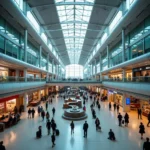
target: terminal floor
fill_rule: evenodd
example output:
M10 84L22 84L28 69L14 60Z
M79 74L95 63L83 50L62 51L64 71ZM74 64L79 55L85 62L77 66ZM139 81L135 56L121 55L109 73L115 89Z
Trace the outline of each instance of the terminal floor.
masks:
M23 113L21 121L17 125L7 129L3 132L0 133L0 140L3 140L7 150L47 150L51 149L60 150L108 150L142 150L142 146L144 141L146 137L150 137L150 126L148 129L146 126L147 122L147 118L143 116L143 120L138 120L137 118L137 114L134 110L129 113L130 119L129 127L118 127L117 113L113 111L108 111L108 102L101 102L101 108L100 112L96 107L96 113L101 122L102 132L96 132L94 119L92 117L90 107L91 101L86 102L88 118L86 119L89 125L88 135L87 139L83 137L83 124L85 120L79 121L75 121L75 132L73 136L71 136L70 129L70 121L65 120L61 117L63 113L62 104L63 106L63 100L56 98L53 102L53 104L48 106L50 114L53 106L56 108L55 120L57 124L57 127L60 131L60 136L56 137L56 146L52 149L51 136L47 136L46 124L46 120L42 122L40 117L38 117L37 112L34 119L27 119L27 113ZM141 121L144 123L145 127L146 133L143 140L140 139L140 134L138 133L139 129L139 125ZM108 132L110 128L114 131L117 141L114 142L107 139L108 137ZM42 125L43 135L41 139L36 139L35 136L37 129L39 125ZM120 111L124 116L124 114L120 109ZM45 106L45 104L42 105Z

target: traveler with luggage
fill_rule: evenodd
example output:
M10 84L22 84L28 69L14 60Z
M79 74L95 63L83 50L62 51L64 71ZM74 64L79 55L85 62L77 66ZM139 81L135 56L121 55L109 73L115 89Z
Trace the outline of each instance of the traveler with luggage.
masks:
M37 138L41 138L42 136L42 127L40 125L38 128L38 132L37 130L36 135Z
M52 145L53 148L55 145L55 134L53 133L51 137Z
M119 112L118 118L119 126L123 125L122 124L122 116Z
M100 123L99 119L97 118L96 117L95 123L96 127L96 131L101 130Z

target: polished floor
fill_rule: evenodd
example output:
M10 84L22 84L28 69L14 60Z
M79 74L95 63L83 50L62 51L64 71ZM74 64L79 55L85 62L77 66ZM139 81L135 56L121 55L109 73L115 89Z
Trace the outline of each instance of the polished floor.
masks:
M144 141L145 141L145 137L150 137L150 126L148 129L146 126L147 122L147 118L145 117L141 120L137 120L137 113L133 111L129 113L130 119L129 127L118 127L117 113L113 111L108 111L108 102L101 102L101 109L100 111L96 108L97 115L101 122L102 132L96 132L94 120L92 117L90 107L91 102L90 100L86 103L87 109L88 118L86 119L89 125L88 136L86 140L83 136L83 124L85 120L81 121L75 121L75 132L73 136L71 136L70 129L70 121L65 120L61 117L63 113L62 104L63 106L63 100L59 98L59 99L55 98L52 105L49 105L49 111L51 114L53 105L56 109L55 120L57 124L57 127L60 131L60 136L56 137L56 146L52 149L51 136L47 134L46 125L46 121L42 122L40 117L38 117L37 112L34 119L27 119L27 113L23 113L21 120L17 125L5 130L5 131L0 133L0 140L3 140L7 150L47 150L51 149L62 150L116 150L142 150L142 146ZM139 125L141 121L145 124L146 133L143 140L140 139L140 134L138 133L139 129ZM107 139L108 135L108 132L110 128L114 131L117 141L114 142ZM35 134L39 125L41 125L43 130L43 135L41 139L36 139ZM120 113L124 114L121 110ZM42 105L45 106L45 104Z

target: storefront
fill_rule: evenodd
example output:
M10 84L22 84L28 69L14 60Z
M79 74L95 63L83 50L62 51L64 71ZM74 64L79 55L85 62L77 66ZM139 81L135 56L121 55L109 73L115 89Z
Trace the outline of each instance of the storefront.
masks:
M7 80L8 74L8 68L2 67L0 67L0 82L3 81Z
M45 96L45 90L41 90L40 93L41 93L41 97Z
M5 98L1 98L0 101L0 115L4 114L5 113L13 112L15 107L15 106L19 109L20 106L23 105L23 97L19 96L20 95L16 95L14 96L7 97Z
M150 76L150 66L145 66L141 67L132 69L133 75L133 77L137 77L144 76L142 77L149 76Z
M123 94L113 90L108 90L108 101L111 102L116 102L114 103L121 105L119 106L123 106Z
M127 96L130 100L130 110L133 111L137 111L138 108L141 108L142 110L142 112L144 116L148 116L148 114L150 111L150 101L149 97L146 97L138 95L131 95L133 96L126 94Z
M122 72L117 72L119 73L116 73L109 75L109 79L118 80L122 80L123 74L122 76Z

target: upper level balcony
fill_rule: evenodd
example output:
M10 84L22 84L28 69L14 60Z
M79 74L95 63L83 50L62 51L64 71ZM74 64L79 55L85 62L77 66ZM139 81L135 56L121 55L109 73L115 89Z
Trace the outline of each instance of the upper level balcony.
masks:
M144 95L149 96L150 96L150 77L148 76L144 76L146 77L136 77L130 78L118 79L120 78L116 79L118 78L114 79L104 79L102 83L103 86L112 89L110 88L122 91L135 93Z

